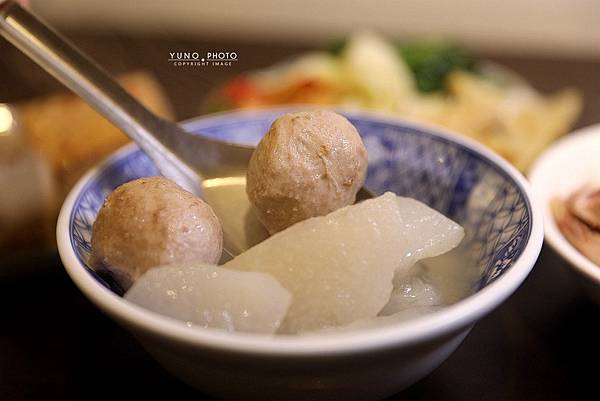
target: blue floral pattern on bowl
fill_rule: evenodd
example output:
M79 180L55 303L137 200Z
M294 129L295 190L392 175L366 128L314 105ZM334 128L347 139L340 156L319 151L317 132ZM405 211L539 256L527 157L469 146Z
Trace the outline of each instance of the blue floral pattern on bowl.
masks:
M531 207L518 184L492 162L470 148L445 135L436 134L434 129L359 114L345 113L360 133L369 152L369 167L366 187L376 193L390 191L422 201L459 222L466 230L465 247L482 270L477 288L482 288L493 281L509 268L524 250L531 232ZM149 159L138 148L130 147L116 155L85 183L75 202L70 218L70 231L71 243L80 261L96 279L109 287L91 268L89 263L91 231L93 222L107 194L123 183L140 177L160 174ZM270 111L231 113L193 120L182 124L190 132L239 143L256 144L272 123L283 111Z

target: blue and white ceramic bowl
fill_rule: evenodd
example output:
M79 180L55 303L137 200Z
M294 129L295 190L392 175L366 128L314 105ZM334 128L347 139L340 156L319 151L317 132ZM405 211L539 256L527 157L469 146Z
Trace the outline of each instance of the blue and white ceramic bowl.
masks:
M59 251L67 272L86 296L102 310L133 333L150 353L166 368L177 376L209 393L230 399L319 400L365 400L382 398L399 391L428 374L453 352L476 322L506 299L525 279L538 257L543 237L542 216L532 201L526 181L511 165L478 144L431 127L364 113L346 112L347 116L360 132L369 151L369 171L366 186L378 194L388 190L421 200L465 226L469 251L478 261L481 273L473 295L438 312L396 325L317 336L265 336L188 328L185 324L151 312L129 303L111 291L89 267L90 240L92 224L105 196L118 185L139 177L158 174L157 170L141 151L133 145L127 146L88 173L74 188L63 205L57 229ZM287 110L271 110L227 113L186 121L183 125L189 131L227 140L255 144L266 131L272 121Z

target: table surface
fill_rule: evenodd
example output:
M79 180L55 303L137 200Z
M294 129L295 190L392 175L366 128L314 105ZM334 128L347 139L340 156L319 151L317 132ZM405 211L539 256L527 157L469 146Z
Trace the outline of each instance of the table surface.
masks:
M0 278L0 400L57 400L108 399L115 396L142 398L167 396L181 400L211 400L171 376L147 355L130 335L101 313L82 295L66 275L57 257L44 258L32 253L23 274ZM426 378L388 400L574 400L595 398L597 375L594 366L600 359L600 329L598 309L580 288L579 278L549 247L545 246L533 272L510 299L478 323L464 342L442 365ZM241 71L268 65L304 49L300 46L258 43L236 43L99 34L71 33L69 37L114 74L141 67L154 72L167 90L179 119L188 118L198 114L203 96L214 86ZM508 57L488 54L483 56L506 65L522 75L541 91L553 91L571 85L579 88L585 99L585 108L577 127L600 122L600 61L541 59L525 55ZM5 42L0 40L0 102L15 102L60 89L60 85ZM174 51L210 51L214 49L236 51L240 60L231 67L194 68L177 68L168 63L168 53Z

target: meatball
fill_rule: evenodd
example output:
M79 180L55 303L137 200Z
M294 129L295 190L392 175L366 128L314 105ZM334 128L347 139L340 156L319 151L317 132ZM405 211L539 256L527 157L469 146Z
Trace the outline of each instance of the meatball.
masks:
M220 222L210 207L205 202L163 177L148 177L131 181L116 188L106 199L93 225L91 242L92 246L91 262L96 269L107 271L126 291L136 279L151 267L174 263L192 261L200 263L216 264L221 257L223 238Z
M258 145L251 158L247 173L247 194L260 222L273 234L307 218L325 215L337 209L354 203L358 191L365 181L367 167L367 151L355 127L343 116L327 110L318 110L286 114L275 121Z

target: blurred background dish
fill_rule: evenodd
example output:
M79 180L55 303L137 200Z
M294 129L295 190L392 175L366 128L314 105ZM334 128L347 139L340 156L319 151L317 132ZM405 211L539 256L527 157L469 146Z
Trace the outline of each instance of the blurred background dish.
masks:
M359 32L330 45L328 49L307 53L265 69L244 74L215 91L207 100L203 112L235 108L253 108L284 104L302 104L307 103L349 106L380 111L410 119L436 124L472 138L490 147L520 169L525 170L539 152L553 140L569 131L581 112L581 95L575 89L566 89L549 96L542 95L515 73L500 65L476 59L463 47L442 40L395 43L371 32Z
M597 189L600 185L600 125L595 125L577 131L556 143L546 150L533 165L529 175L533 192L539 202L544 214L545 224L545 237L549 244L563 257L568 261L573 268L581 277L585 287L600 306L600 266L592 260L586 256L586 252L579 249L579 245L562 232L563 228L557 220L557 214L553 212L554 202L564 202L576 192L586 186ZM597 248L596 252L600 252L600 242L588 245ZM577 226L575 230L582 231ZM587 236L594 236L593 232Z

